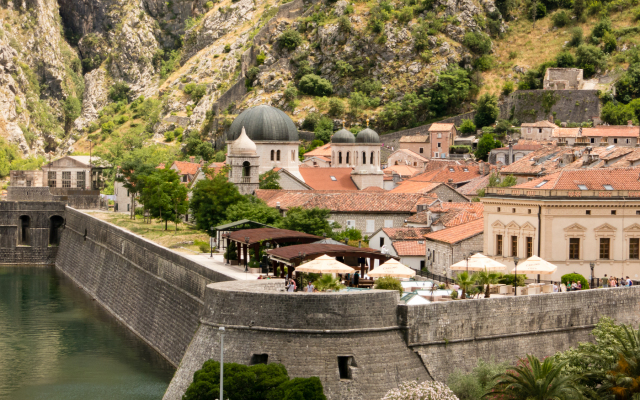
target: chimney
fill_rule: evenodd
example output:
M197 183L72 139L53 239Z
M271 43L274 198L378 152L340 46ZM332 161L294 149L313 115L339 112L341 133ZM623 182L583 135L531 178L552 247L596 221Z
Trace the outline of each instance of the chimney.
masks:
M453 183L453 179L451 178L449 178L448 181L449 184L452 184Z
M510 165L513 161L513 141L511 140L509 140L509 147L507 165Z
M627 122L627 126L629 127L633 127L633 122L632 120L628 120Z
M276 205L276 209L279 210L280 210L281 206L280 207L280 202L277 202Z
M552 123L554 123L553 115L551 113L548 118L548 121Z

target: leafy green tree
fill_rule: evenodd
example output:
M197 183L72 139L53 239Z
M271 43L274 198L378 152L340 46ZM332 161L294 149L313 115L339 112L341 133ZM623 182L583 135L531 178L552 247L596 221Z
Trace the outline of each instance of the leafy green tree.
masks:
M80 116L82 108L82 104L78 98L74 96L68 96L65 100L63 104L63 110L65 118L65 131L69 131L73 122Z
M506 82L505 82L502 89L502 93L505 97L511 94L514 90L514 84L512 81L508 81Z
M274 170L270 170L259 176L259 189L281 189L279 183L280 175Z
M459 129L461 133L466 134L472 134L476 132L476 127L472 120L468 119L463 119Z
M480 159L486 161L489 153L492 149L502 147L502 143L499 141L494 139L493 135L489 133L485 133L480 139L478 143L477 149L475 153L476 159Z
M143 178L144 182L140 197L142 204L150 211L151 215L156 217L165 222L165 231L169 220L176 223L176 229L181 216L188 212L187 189L180 181L180 176L173 170L167 166L163 169L157 169Z
M493 398L497 395L502 395L508 398L539 400L546 400L550 399L565 400L581 398L581 394L576 383L577 377L564 375L563 369L567 362L557 362L552 358L546 358L542 364L537 357L527 354L527 360L521 360L517 366L499 376L495 385L489 393L485 394L482 398Z
M609 124L614 125L625 125L627 120L632 120L636 117L631 109L620 103L616 104L615 102L609 102L602 107L601 115L602 121Z
M403 289L400 281L396 278L388 276L384 276L386 277L381 277L376 280L375 284L374 289L387 290L395 290L399 291L401 297L403 293Z
M278 224L283 220L278 210L268 206L264 201L254 196L246 196L246 200L231 205L226 209L225 214L226 221L223 223L229 223L245 219L273 226Z
M463 271L456 276L455 280L456 284L458 284L462 290L461 299L466 299L466 294L475 283L477 280L476 274L469 275L468 271Z
M329 237L332 236L333 230L332 226L327 220L330 214L330 210L318 208L306 209L298 207L293 207L287 211L286 217L283 220L279 227L283 229L293 230L308 233L314 235L321 236L325 234Z
M336 68L338 72L338 74L342 77L346 77L351 75L354 71L354 67L349 63L345 61L341 60L337 60L336 63Z
M559 53L556 57L556 62L558 67L561 68L571 68L575 67L576 62L574 57L573 54L568 51L566 51Z
M500 181L499 187L508 187L515 186L517 183L517 179L516 177L512 175L509 175L503 179L501 183Z
M418 123L419 117L425 118L429 118L432 114L429 109L432 101L430 97L424 94L420 95L414 92L406 94L400 101L394 101L386 103L383 110L379 115L379 119L382 125L392 129L396 129L400 127L409 127L414 126Z
M182 141L185 143L184 151L187 155L192 156L198 156L205 160L210 161L214 159L216 154L215 150L210 142L202 140L200 134L197 130L191 130Z
M576 51L576 62L579 68L583 69L585 78L591 77L596 71L604 66L605 62L605 55L601 49L593 45L581 44Z
M450 388L460 400L479 400L486 391L495 384L495 377L503 372L510 366L509 363L500 363L486 362L479 358L476 365L471 372L467 374L459 370L454 371L447 379L447 383Z
M144 189L146 182L146 177L156 171L156 165L145 162L144 158L138 157L138 152L133 152L120 161L120 172L115 180L122 183L131 196L130 218L134 219L135 205L137 195L141 194Z
M512 125L510 121L506 120L502 119L504 120L499 120L494 130L497 133L507 133L511 127Z
M357 92L351 92L349 99L350 113L356 117L360 116L362 109L366 106L367 102L367 97L363 93Z
M322 116L318 121L314 129L315 136L316 140L320 140L324 143L328 143L333 133L333 121L329 118Z
M463 44L469 48L474 54L481 55L488 54L491 50L492 45L491 40L488 35L480 32L467 32L464 37Z
M291 29L287 29L278 37L278 41L280 45L290 50L294 49L301 44L303 40L302 35L298 31Z
M327 80L317 75L313 74L307 74L300 79L299 86L300 91L304 93L309 95L322 96L330 96L333 92L333 87L331 83Z
M115 102L124 101L129 101L129 95L131 90L129 86L125 82L121 81L116 81L110 88L108 94L109 99Z
M191 83L186 84L184 88L184 93L190 96L196 105L202 97L206 94L206 85L202 84L197 84L193 82L189 82Z
M329 107L328 114L331 116L336 117L340 117L344 115L345 111L345 107L343 102L341 99L333 97L329 101Z
M581 22L582 22L583 17L585 9L585 0L574 0L573 9L573 13L577 20Z
M326 397L323 393L322 383L318 377L312 377L308 378L295 378L282 384L268 394L266 400L326 400Z
M575 47L576 47L580 46L583 42L583 36L584 36L582 28L578 26L571 29L571 38L569 41L568 46ZM576 4L578 2L582 2L585 0L575 0Z
M499 109L497 105L498 100L496 96L488 93L481 95L476 106L476 113L474 117L474 122L477 128L479 129L486 126L492 125L496 120L499 114Z
M616 99L625 103L629 103L633 99L640 97L640 63L633 63L615 84L616 94ZM607 103L608 105L612 103Z
M589 289L589 283L586 278L582 275L577 273L569 273L571 274L566 274L561 276L561 282L566 285L570 285L572 281L573 282L580 282L583 290L588 289Z
M199 180L193 188L190 206L198 228L202 230L209 231L211 226L215 226L226 220L226 211L231 205L248 200L238 192L237 188L233 183L229 182L226 176L226 169L224 169L213 176L212 179Z
M604 36L603 37L603 50L607 53L611 53L617 50L617 40L615 36L610 32L606 32Z
M476 86L471 82L468 71L459 67L454 66L439 74L437 80L429 91L426 97L430 99L429 105L432 112L437 116L441 116L453 112L459 108L463 101L469 98L472 93L476 90Z
M14 144L10 144L6 142L3 138L0 138L0 177L5 177L9 175L11 170L15 169L16 163L15 161L20 160L17 148Z

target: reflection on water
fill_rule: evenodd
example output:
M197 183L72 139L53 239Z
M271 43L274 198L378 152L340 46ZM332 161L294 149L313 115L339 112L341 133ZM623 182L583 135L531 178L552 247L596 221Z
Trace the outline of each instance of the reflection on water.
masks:
M174 368L154 351L103 310L100 306L53 267L22 267L0 267L0 399L23 400L75 400L130 399L134 400L161 399L174 372Z

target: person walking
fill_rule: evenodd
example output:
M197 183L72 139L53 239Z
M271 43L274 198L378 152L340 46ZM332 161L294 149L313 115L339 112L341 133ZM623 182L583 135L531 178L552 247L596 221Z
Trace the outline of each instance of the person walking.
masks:
M359 280L360 276L358 271L356 271L354 275L354 287L356 287L357 288L359 284Z
M605 274L603 279L602 280L602 286L603 288L607 288L609 285L609 280L607 276L607 274Z

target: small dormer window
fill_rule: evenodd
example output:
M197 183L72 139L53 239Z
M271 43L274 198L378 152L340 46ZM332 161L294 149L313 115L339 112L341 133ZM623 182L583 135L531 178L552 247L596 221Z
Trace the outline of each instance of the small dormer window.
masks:
M547 183L549 182L546 180L543 181L535 186L536 188L540 188L541 187Z
M583 190L588 190L588 187L586 185L580 184L578 185L577 185L579 189L585 191Z
M334 176L330 176L330 179L333 181L337 181L336 177Z
M602 186L604 187L604 189L608 191L611 191L615 189L611 186L612 185L606 184Z
M463 168L464 173L465 172L469 172L468 168Z
M454 172L455 171L454 168L449 168L450 173L451 172Z

